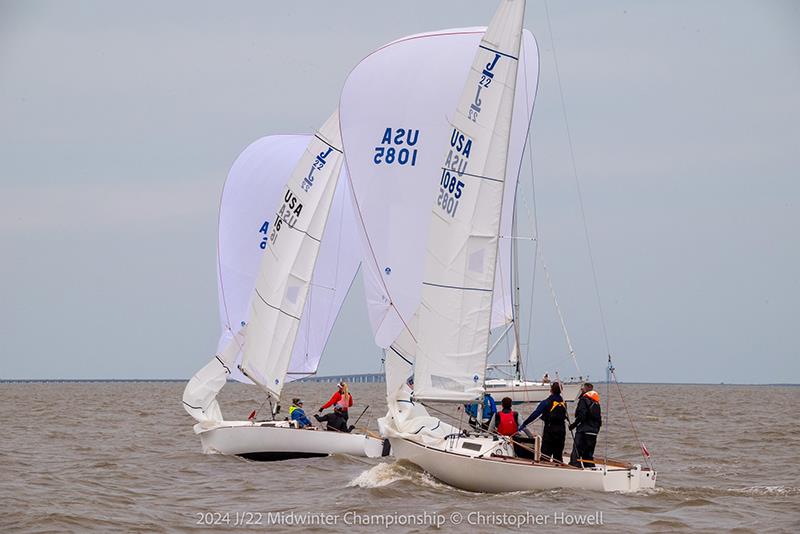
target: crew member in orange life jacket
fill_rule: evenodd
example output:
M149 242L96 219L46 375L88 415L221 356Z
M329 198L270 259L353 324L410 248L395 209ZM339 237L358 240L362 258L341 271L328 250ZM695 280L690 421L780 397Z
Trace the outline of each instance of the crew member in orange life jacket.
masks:
M338 389L331 397L328 402L318 409L319 414L325 409L334 406L341 408L345 421L348 421L348 410L353 404L353 400L352 396L349 392L347 385L344 381L340 381L337 385Z
M576 408L574 420L569 426L569 430L576 429L570 461L570 466L594 468L594 462L582 462L578 460L593 460L598 433L602 424L602 420L599 394L593 389L593 385L587 382L582 386L580 395Z
M494 414L488 429L490 433L496 432L501 435L508 436L514 436L519 430L519 416L518 412L512 410L512 399L508 397L504 397L501 401L502 409ZM527 429L521 430L529 437L533 437Z

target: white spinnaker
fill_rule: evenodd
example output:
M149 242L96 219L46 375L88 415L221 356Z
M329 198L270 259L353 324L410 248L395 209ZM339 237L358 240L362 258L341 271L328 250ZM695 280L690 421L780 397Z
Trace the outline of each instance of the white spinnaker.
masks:
M216 423L222 421L223 417L216 396L225 384L228 377L231 373L239 348L243 342L243 336L246 328L239 330L223 349L217 353L213 359L196 373L188 382L183 394L183 405L187 412L200 423Z
M364 59L350 74L343 89L340 104L342 135L359 216L360 229L365 240L365 258L363 269L370 321L379 347L388 347L398 336L419 306L430 215L430 205L442 167L441 157L450 131L448 121L456 107L485 27L445 30L406 37L385 46ZM501 227L503 236L511 236L511 231L516 179L520 166L538 82L538 49L534 38L527 30L524 34L518 86L516 93ZM500 244L492 324L495 328L507 323L512 318L511 242L504 238ZM388 149L393 149L392 163L386 163ZM391 132L391 143L383 143L388 128Z
M222 352L232 339L232 331L238 330L247 318L250 300L266 245L269 231L274 223L274 208L284 193L286 184L313 136L309 135L275 135L262 138L249 145L234 162L224 186L220 205L218 247L218 277L219 311L222 331L217 349ZM361 245L354 217L346 172L342 169L329 215L304 313L299 327L286 382L315 372L336 318L359 267ZM250 382L233 364L230 377L243 382ZM240 352L235 358L237 365L241 358Z
M291 175L277 206L260 266L246 323L248 327L240 368L245 375L278 397L284 385L320 246L343 159L337 112L335 112L314 136Z
M482 397L491 319L492 299L512 119L525 1L521 0L505 0L501 4L479 45L451 124L450 144L441 163L440 180L432 212L427 248L425 271L415 339L416 348L414 397L420 400L467 401Z

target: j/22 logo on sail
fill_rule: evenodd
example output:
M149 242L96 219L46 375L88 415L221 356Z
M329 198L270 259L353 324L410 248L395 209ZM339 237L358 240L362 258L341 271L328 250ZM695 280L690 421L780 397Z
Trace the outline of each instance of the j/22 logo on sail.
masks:
M415 166L417 157L417 148L413 148L417 143L419 136L419 129L394 128L388 127L385 130L379 145L375 147L375 151L373 159L373 163L377 165L385 164L390 165L394 164Z

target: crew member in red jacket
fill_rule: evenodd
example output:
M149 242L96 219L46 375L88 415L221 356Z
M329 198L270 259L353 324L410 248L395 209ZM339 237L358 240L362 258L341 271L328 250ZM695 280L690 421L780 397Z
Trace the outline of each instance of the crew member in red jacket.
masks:
M331 397L328 402L319 408L318 412L322 412L323 410L333 406L341 408L346 422L347 421L349 408L353 405L353 400L352 396L349 392L347 384L341 381L337 384L338 390Z

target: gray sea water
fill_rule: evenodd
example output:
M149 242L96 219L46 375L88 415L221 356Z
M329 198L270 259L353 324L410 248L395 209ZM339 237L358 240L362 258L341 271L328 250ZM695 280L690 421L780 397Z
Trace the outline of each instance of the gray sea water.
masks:
M441 484L414 466L395 463L392 459L375 460L342 456L264 463L201 453L199 439L192 433L192 420L181 408L182 383L0 383L3 429L0 440L0 532L121 531L152 532L284 531L289 532L379 531L419 532L439 527L440 531L570 531L580 522L601 524L589 528L596 532L708 531L769 532L795 531L800 527L800 436L796 421L800 399L799 387L670 385L622 385L622 392L659 470L657 490L633 494L607 494L566 490L495 495L467 493ZM597 449L604 454L608 435L608 456L642 460L619 397L612 389L611 404ZM264 399L254 388L230 383L220 394L226 418L244 418ZM354 384L352 390L356 403L352 413L357 414L368 404L370 409L358 425L376 429L375 418L386 412L383 384ZM331 384L295 383L286 387L285 397L303 396L307 409L317 407L332 391Z

